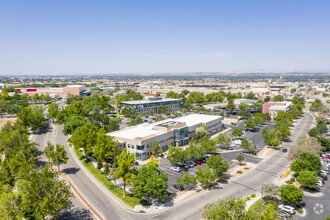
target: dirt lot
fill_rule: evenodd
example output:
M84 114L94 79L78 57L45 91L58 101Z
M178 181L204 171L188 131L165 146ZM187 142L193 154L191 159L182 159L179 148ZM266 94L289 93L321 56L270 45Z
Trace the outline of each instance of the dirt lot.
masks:
M18 119L16 118L0 118L0 128L4 127L3 126L7 124L7 122L13 123Z

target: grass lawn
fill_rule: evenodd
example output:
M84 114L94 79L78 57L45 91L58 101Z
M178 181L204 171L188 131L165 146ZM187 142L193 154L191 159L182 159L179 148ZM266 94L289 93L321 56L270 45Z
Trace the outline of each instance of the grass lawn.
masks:
M134 197L128 192L126 192L126 196L124 198L123 193L123 189L122 189L118 187L114 187L114 184L110 181L108 180L106 176L102 174L102 171L94 167L94 165L90 162L86 162L86 158L81 155L83 155L82 151L74 149L75 152L80 160L84 165L95 177L98 180L108 189L114 194L128 205L134 208L135 204L136 205L146 202L141 199Z
M260 212L261 206L261 199L258 200L250 206L249 210L247 211L253 211L254 213L259 212Z

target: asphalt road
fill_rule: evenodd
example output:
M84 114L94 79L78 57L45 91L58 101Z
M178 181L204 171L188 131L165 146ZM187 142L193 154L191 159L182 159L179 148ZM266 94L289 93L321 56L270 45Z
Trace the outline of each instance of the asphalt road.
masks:
M179 203L174 206L152 213L134 213L123 208L121 200L114 196L97 181L89 172L82 168L78 161L73 158L72 153L67 144L67 139L62 132L63 127L59 125L57 135L54 141L65 146L68 152L69 160L67 164L62 166L62 170L67 173L70 180L89 203L106 219L172 219L201 219L201 212L204 205L209 202L213 202L230 196L238 197L243 196L260 191L262 184L270 182L288 168L290 163L286 158L287 154L280 151L276 152L273 157L259 163L258 167L226 184L223 184L221 188L206 190ZM283 146L288 148L294 145L297 137L306 134L311 127L314 119L311 114L305 112L305 115L299 122L295 131L292 136L292 142L284 143ZM42 144L46 142L48 138L52 138L49 132L40 136Z

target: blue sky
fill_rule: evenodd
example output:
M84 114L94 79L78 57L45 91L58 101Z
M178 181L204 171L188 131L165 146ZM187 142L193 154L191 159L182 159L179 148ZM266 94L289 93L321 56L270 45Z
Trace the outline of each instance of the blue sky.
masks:
M108 73L171 72L271 70L330 70L330 1L324 0L187 0L103 0L0 0L0 74L52 74L75 73Z

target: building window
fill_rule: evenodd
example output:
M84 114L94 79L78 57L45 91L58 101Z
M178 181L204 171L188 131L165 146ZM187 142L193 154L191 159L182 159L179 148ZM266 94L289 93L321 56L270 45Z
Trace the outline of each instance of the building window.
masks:
M128 148L130 148L130 144L128 144Z
M134 149L134 145L132 145L132 149Z
M149 148L149 144L147 144L147 148Z

